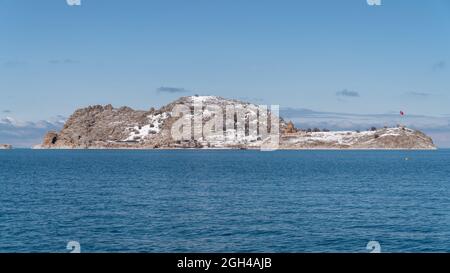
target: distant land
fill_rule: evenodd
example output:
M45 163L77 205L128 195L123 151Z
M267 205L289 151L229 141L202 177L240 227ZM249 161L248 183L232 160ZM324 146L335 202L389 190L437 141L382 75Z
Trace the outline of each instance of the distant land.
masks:
M102 106L96 105L76 110L65 123L61 131L51 131L46 134L41 144L34 147L40 149L181 149L185 148L210 149L260 149L266 140L248 134L249 123L247 114L242 121L235 117L232 125L223 122L223 135L219 138L211 139L202 134L198 138L178 139L173 139L171 132L172 126L181 117L173 115L173 110L176 105L184 105L190 109L194 108L195 103L201 102L204 106L217 105L226 113L227 106L243 106L251 114L257 106L253 104L237 100L213 96L187 96L178 99L158 109L152 108L146 111L140 110L134 110L128 107L115 108L111 105ZM432 139L420 131L407 128L401 125L391 128L371 128L366 131L329 131L325 129L297 129L292 122L287 122L279 116L279 149L428 149L436 149ZM186 117L193 120L199 114L203 126L211 120L213 114L204 107L200 113L191 113ZM246 128L244 133L240 133L235 129L239 127ZM253 115L260 115L259 111Z
M8 144L0 144L0 150L3 149L12 149L12 145Z

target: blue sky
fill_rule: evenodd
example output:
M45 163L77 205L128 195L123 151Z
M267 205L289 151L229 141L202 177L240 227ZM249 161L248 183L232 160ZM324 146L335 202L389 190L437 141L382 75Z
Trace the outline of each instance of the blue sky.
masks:
M68 6L65 0L0 0L0 118L7 116L26 121L35 121L69 115L77 108L93 104L127 105L140 110L162 105L182 95L203 94L245 99L259 103L278 104L282 107L311 109L324 112L362 114L376 114L397 113L402 110L408 114L444 118L450 114L450 0L382 0L382 6L368 6L365 0L193 0L82 0L82 6Z

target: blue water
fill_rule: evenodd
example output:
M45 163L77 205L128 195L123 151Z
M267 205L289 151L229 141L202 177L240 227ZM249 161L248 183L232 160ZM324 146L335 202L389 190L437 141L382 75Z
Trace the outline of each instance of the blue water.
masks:
M379 241L383 252L450 252L450 150L426 151L284 151L270 152L248 151L88 151L0 150L0 252L66 252L67 241L80 241L82 252L367 252L366 245L371 240Z

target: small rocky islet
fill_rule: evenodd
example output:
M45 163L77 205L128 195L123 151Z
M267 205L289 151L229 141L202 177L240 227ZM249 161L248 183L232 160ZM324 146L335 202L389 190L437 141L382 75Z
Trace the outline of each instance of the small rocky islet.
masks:
M8 144L0 144L0 150L8 150L13 148L12 145Z

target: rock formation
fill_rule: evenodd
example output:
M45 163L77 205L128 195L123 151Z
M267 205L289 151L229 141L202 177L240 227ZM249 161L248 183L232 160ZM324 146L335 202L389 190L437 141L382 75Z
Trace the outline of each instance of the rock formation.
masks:
M109 148L142 149L165 148L260 148L265 140L248 133L256 122L261 128L261 123L249 117L261 117L261 113L257 106L249 103L212 96L190 96L181 98L157 110L152 108L148 111L134 110L128 107L115 108L110 105L103 106L97 105L77 110L68 120L60 132L49 132L44 138L43 143L35 148L63 148L73 149L96 148L100 149ZM267 130L271 130L271 118L279 119L279 149L434 149L435 147L431 138L420 132L405 128L387 128L375 131L359 132L305 132L297 130L292 122L286 123L281 117L277 117L266 111L268 118ZM218 105L223 112L225 121L228 107L243 107L245 114L239 118L235 115L230 124L228 120L223 122L223 132L215 138L207 137L204 133L204 126L209 123L215 115L209 110L208 105ZM181 139L174 139L171 131L174 124L181 118L173 113L176 105L186 106L190 111L189 115L183 117L193 121L195 131L200 125L200 135ZM198 113L195 107L200 102L203 106ZM201 122L195 123L197 117ZM246 128L240 131L236 128Z
M299 130L297 130L292 122L293 121L289 121L286 126L286 128L285 128L283 133L286 134L292 134L297 132Z

